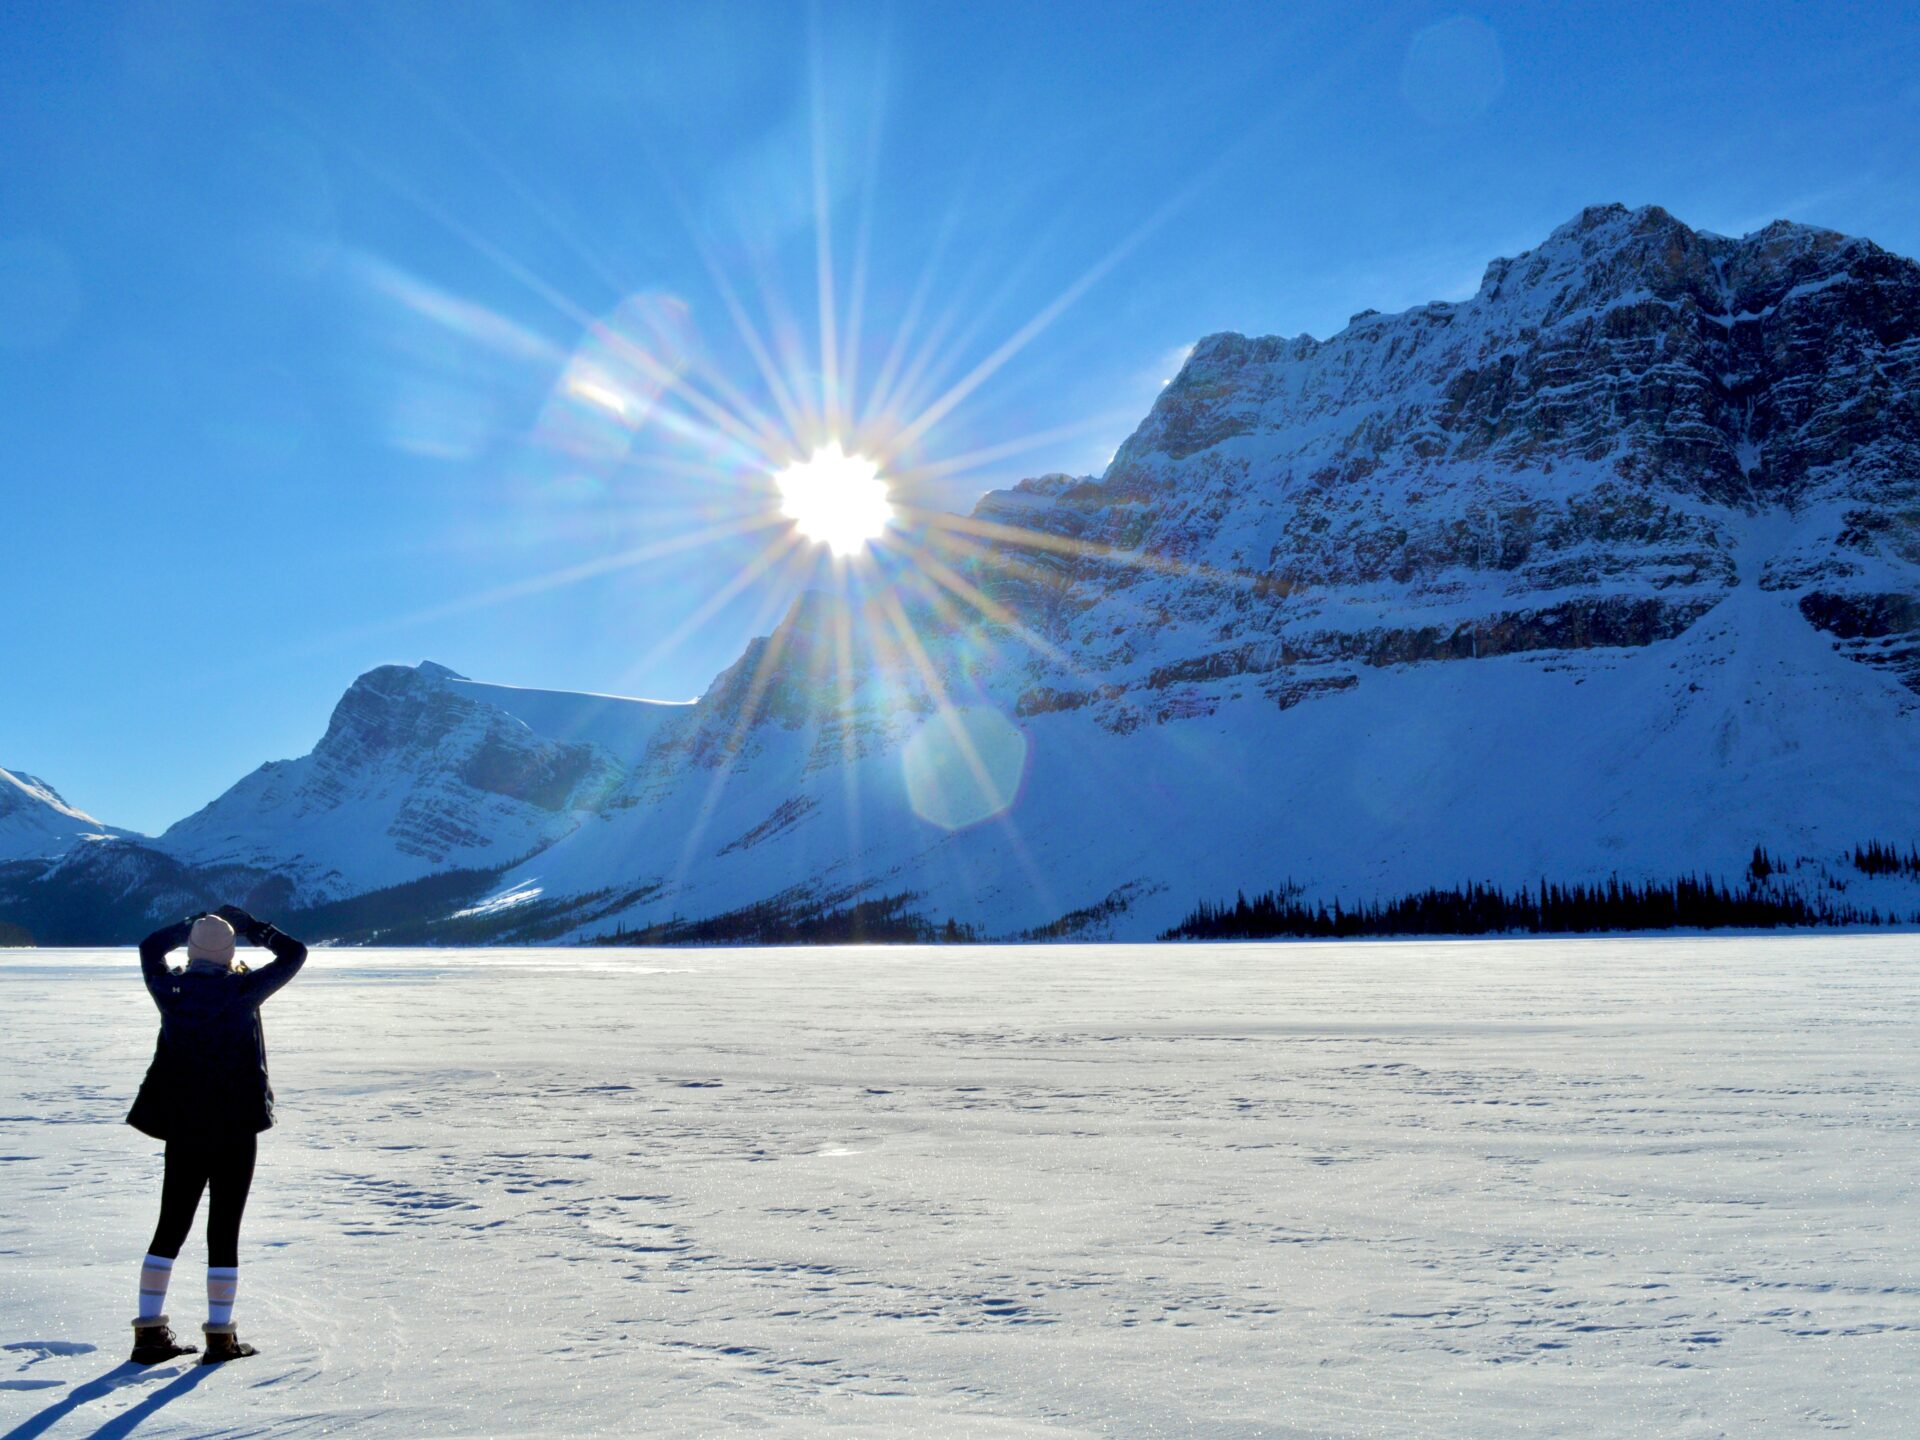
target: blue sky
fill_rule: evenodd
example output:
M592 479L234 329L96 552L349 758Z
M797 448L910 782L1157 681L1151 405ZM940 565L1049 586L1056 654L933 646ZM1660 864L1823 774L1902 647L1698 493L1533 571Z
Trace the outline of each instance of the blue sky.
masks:
M9 6L0 17L0 764L37 773L104 820L157 831L265 760L310 749L343 687L373 664L432 658L491 681L689 698L778 614L792 579L744 576L766 534L692 543L765 495L766 477L673 389L605 434L564 389L601 322L645 342L722 411L776 408L727 290L793 394L820 394L819 213L826 212L836 371L909 378L896 425L1005 352L902 456L923 502L954 508L1030 473L1098 471L1195 337L1217 330L1329 334L1356 311L1467 296L1492 256L1516 254L1590 202L1660 203L1693 225L1740 234L1784 215L1920 254L1920 8L1897 4L1197 5L1088 3Z

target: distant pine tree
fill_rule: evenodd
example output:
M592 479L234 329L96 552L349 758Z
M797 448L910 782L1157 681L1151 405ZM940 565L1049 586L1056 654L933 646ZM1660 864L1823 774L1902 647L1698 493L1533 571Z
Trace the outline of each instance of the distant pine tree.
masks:
M1855 846L1852 857L1855 868L1864 874L1873 875L1903 874L1920 878L1920 846L1910 846L1906 854L1901 854L1895 846L1874 840L1863 846Z

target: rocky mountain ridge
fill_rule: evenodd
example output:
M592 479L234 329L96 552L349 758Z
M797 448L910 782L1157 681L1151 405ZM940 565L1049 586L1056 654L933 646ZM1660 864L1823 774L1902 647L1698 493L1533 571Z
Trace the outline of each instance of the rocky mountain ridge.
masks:
M1781 222L1739 242L1692 231L1661 210L1588 209L1528 256L1493 263L1476 298L1387 316L1365 313L1331 340L1208 336L1099 481L1030 483L984 502L990 518L1093 546L1044 597L1018 585L1006 597L1104 669L1137 661L1148 649L1136 627L1112 623L1120 602L1146 591L1155 631L1194 621L1229 643L1200 656L1184 635L1143 677L1164 687L1190 677L1324 660L1385 664L1540 650L1643 644L1680 634L1734 586L1735 517L1781 508L1798 518L1759 578L1763 587L1796 591L1808 620L1844 641L1907 636L1895 646L1849 651L1911 679L1920 492L1920 267L1860 240Z

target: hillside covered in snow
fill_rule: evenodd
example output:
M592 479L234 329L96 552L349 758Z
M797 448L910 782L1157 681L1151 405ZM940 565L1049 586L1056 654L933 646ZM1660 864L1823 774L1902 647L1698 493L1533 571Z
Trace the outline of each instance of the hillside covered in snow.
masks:
M1348 905L1475 881L1498 887L1702 875L1905 918L1920 904L1920 867L1860 864L1861 847L1920 839L1920 265L1856 238L1782 222L1739 240L1695 231L1659 209L1589 208L1526 255L1494 261L1472 299L1357 317L1332 338L1207 336L1102 476L1031 479L908 537L922 562L841 594L810 594L689 707L473 683L438 665L380 667L353 684L311 755L264 767L154 841L95 840L0 866L0 914L46 938L126 939L135 920L242 893L327 935L401 941L746 940L909 936L1154 938L1202 904L1262 891Z

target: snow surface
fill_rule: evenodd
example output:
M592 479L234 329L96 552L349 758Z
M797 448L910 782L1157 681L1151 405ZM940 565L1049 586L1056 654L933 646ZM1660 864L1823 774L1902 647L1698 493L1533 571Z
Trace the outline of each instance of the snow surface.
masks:
M119 1366L159 1175L155 1146L119 1123L152 1044L153 1016L129 952L25 952L0 960L0 1000L14 1041L0 1048L0 1428L9 1436L363 1435L1658 1436L1909 1434L1920 1387L1920 947L1911 936L1836 936L1323 946L769 951L321 952L267 1011L283 1125L267 1137L243 1246L240 1328L265 1354L227 1369ZM196 1235L182 1257L171 1311L194 1325L203 1253Z

